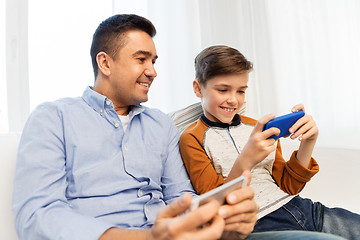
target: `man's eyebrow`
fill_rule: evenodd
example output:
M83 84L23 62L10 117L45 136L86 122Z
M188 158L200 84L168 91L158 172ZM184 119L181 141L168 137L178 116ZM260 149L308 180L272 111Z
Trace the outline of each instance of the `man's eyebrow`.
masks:
M144 55L150 57L152 57L154 58L153 59L157 59L158 57L156 54L154 57L153 56L153 54L151 52L142 50L139 50L137 51L132 55L135 57L139 55Z

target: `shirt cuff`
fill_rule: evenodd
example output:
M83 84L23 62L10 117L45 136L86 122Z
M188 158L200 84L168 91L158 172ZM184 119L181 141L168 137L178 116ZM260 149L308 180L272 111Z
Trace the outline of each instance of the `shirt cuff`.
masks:
M311 158L308 168L306 168L302 165L300 163L296 158L296 155L298 151L294 151L289 161L287 162L286 167L289 173L295 178L299 181L304 183L309 182L314 175L319 172L319 166L315 159Z

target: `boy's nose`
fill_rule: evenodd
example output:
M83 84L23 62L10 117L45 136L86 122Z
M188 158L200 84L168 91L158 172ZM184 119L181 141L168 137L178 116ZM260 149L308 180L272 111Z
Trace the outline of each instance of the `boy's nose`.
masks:
M227 103L232 104L234 104L236 101L236 96L232 94L230 95L229 95L227 99Z

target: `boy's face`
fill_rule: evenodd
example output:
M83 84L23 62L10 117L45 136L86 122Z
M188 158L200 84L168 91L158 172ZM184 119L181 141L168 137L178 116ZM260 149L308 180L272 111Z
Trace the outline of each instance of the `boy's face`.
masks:
M227 75L220 75L215 77L211 79L206 82L205 86L199 84L199 83L196 79L193 85L195 94L202 99L202 105L204 112L204 114L210 121L230 124L232 120L236 113L238 113L245 100L245 92L248 87L247 84L248 82L249 72L245 72L243 73L239 73Z

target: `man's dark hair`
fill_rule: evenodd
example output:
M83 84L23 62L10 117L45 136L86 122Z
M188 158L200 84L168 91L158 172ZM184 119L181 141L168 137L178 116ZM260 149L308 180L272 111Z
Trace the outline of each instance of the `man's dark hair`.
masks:
M154 37L156 33L156 30L153 24L147 19L143 17L133 14L118 14L120 15L115 15L103 21L98 27L93 35L93 38L90 53L94 72L95 80L98 74L98 67L96 59L97 54L102 51L106 53L115 60L118 52L125 42L124 34L128 31L133 30L140 30L147 33L149 36Z
M195 59L195 76L199 83L206 86L206 82L212 78L221 75L226 75L236 73L240 73L253 70L253 64L244 57L238 50L231 47L220 45L212 46L205 49L198 54Z

